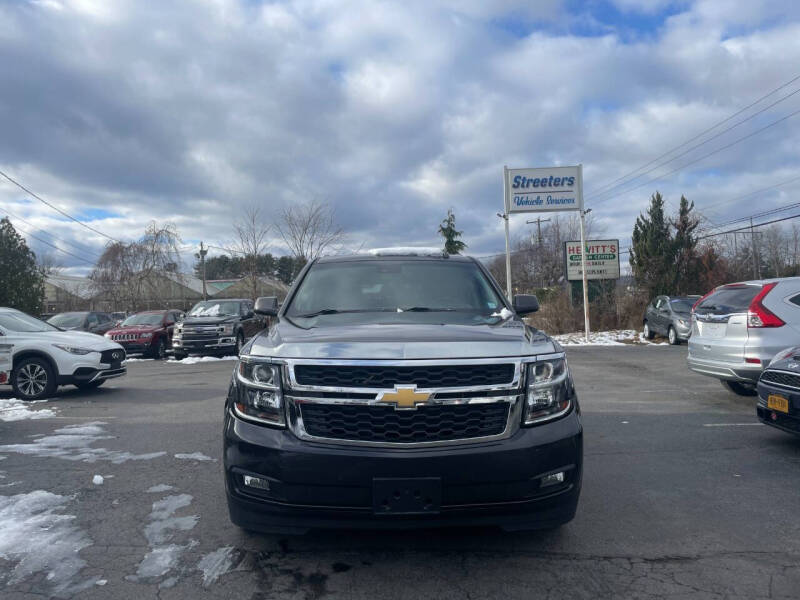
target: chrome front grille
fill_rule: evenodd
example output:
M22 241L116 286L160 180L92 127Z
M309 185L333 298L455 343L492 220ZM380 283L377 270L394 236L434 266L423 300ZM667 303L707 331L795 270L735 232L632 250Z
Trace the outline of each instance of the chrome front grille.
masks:
M789 388L800 389L800 375L782 371L777 371L767 370L762 373L761 378L762 381Z
M509 438L519 427L523 402L522 387L522 363L499 359L467 359L469 360L409 361L362 360L358 361L308 360L287 360L284 372L288 425L299 438L320 443L398 447L462 444ZM398 391L405 391L426 398L420 402L403 405L396 401Z
M139 334L133 333L127 333L123 334L111 334L111 341L126 341L135 340L139 338Z

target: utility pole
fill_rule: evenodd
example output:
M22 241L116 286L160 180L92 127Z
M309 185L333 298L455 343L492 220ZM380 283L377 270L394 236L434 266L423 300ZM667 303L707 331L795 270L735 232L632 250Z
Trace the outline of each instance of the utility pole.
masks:
M203 299L207 301L206 267L205 259L208 249L204 247L203 241L200 241L200 247L199 256L201 263L202 281Z
M751 216L750 220L751 238L751 249L753 264L753 275L754 279L760 279L759 273L756 246L755 239L755 235L753 223L753 219Z
M538 251L536 259L536 266L539 267L539 258L541 255L542 240L541 225L542 222L548 222L552 219L543 219L540 217L538 217L534 220L526 221L526 224L530 224L535 223L537 224L538 245ZM540 287L544 287L544 279L543 274L539 268L541 277L540 278ZM533 246L533 242L531 239L532 244Z

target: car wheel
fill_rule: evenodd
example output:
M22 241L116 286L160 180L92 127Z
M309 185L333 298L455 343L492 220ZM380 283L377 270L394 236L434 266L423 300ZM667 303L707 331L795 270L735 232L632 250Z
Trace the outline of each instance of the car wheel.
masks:
M726 389L740 396L756 396L757 392L755 386L734 381L722 380L721 383Z
M182 352L174 351L173 352L173 358L176 360L181 360L185 359L188 355L188 354Z
M243 335L240 331L237 335L236 340L236 355L239 356L241 352L242 347L244 344L244 337Z
M26 401L36 400L49 397L55 393L57 386L56 377L53 369L49 362L40 358L29 358L21 361L15 369L12 375L12 385L15 395Z
M646 339L651 340L653 339L654 335L654 334L651 330L647 321L645 321L643 325L643 334Z
M105 380L101 379L102 380L98 380L86 382L81 382L75 383L76 387L81 390L88 390L95 389L99 387L105 383Z
M153 353L153 357L157 359L162 360L166 357L166 344L163 338L160 338L157 346Z
M670 326L668 330L668 340L671 345L680 345L680 341L677 336L676 330L671 326Z

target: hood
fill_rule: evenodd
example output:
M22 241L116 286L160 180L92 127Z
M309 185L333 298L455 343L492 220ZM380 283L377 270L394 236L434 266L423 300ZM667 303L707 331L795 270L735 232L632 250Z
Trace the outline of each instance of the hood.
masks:
M182 325L216 325L236 321L240 318L237 316L227 316L205 317L192 317L186 316L181 322Z
M276 358L360 359L437 359L511 357L536 355L561 351L561 347L545 334L517 320L509 320L492 325L420 324L353 324L305 329L294 326L282 318L269 332L258 335L243 349L243 353Z
M789 371L793 371L800 374L800 347L795 347L791 348L788 348L780 352L773 358L773 362L769 364L768 369L772 369Z
M106 339L102 336L86 332L68 330L70 331L36 332L31 332L11 334L4 338L12 342L16 339L21 341L29 341L33 340L58 344L66 344L90 349L98 351L120 348L119 344Z
M162 328L161 326L143 325L134 325L132 326L126 326L124 327L118 326L112 329L107 332L109 334L136 334L140 333L153 332Z

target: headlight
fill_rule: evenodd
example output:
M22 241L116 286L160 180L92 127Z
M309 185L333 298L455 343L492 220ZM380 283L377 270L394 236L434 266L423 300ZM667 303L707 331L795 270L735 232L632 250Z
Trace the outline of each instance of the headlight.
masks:
M149 339L153 337L153 333L152 332L149 332L145 333L140 333L139 337L142 339Z
M106 332L104 335L105 338L110 339L111 339L111 334L110 332Z
M234 331L234 326L233 322L228 324L223 324L220 328L220 332L224 335L232 335Z
M280 366L249 357L242 357L236 368L236 394L235 409L241 416L268 424L281 426L285 424L282 392L280 378Z
M688 325L687 321L683 319L678 319L678 324L683 327L687 327Z
M56 344L52 344L57 348L69 353L79 355L86 355L90 353L95 352L94 350L78 347L68 345Z
M798 347L791 347L783 350L776 354L769 363L768 367L772 366L775 363L790 357L795 351Z
M570 408L568 367L565 358L563 356L528 364L526 403L524 413L524 424L529 425L554 419L566 413Z

